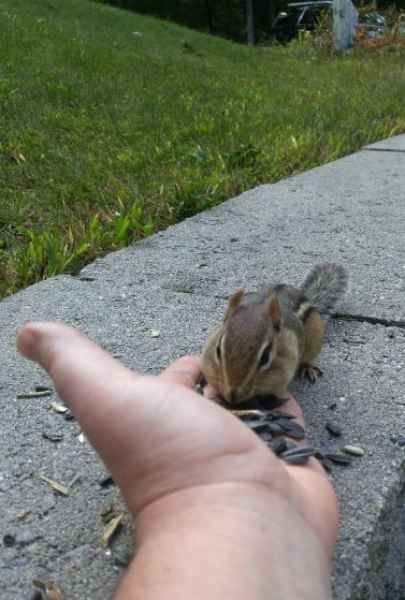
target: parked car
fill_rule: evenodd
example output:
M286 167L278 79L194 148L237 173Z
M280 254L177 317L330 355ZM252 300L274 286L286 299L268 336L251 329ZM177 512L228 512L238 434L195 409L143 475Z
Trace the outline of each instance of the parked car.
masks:
M272 33L276 39L282 42L287 42L297 36L299 32L304 30L311 31L315 30L320 18L326 13L330 18L330 22L332 26L333 0L317 0L319 1L296 2L288 3L285 9L278 14L275 19L272 26ZM360 15L357 27L366 33L364 34L369 37L376 37L383 34L386 27L385 18L380 14L374 11L361 16Z

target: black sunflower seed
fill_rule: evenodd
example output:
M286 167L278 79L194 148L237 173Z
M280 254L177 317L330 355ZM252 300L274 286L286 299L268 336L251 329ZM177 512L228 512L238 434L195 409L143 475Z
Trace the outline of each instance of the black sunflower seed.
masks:
M352 459L347 456L341 455L343 454L339 454L327 453L329 454L325 454L324 458L327 459L335 464L342 466L347 466L351 465L352 461Z
M277 422L282 428L284 433L294 439L300 440L305 438L305 430L300 424L290 420L280 420Z
M261 433L260 436L259 436L261 440L267 444L273 443L272 442L273 440L273 436L271 432L267 431Z
M266 417L275 420L282 419L286 419L290 420L295 418L295 416L285 412L284 411L275 409L276 410L270 410L267 415Z
M288 450L287 442L286 439L281 437L276 439L271 442L270 446L276 455L278 456L287 450Z
M325 427L329 433L335 437L340 437L342 434L342 430L340 426L335 423L328 421L325 425Z
M324 457L320 461L322 465L327 472L331 472L332 470L332 466L333 466L332 462L328 459Z
M288 463L297 465L306 464L309 458L313 456L315 451L312 447L307 446L307 447L298 447L290 449L283 452L279 457L284 461Z

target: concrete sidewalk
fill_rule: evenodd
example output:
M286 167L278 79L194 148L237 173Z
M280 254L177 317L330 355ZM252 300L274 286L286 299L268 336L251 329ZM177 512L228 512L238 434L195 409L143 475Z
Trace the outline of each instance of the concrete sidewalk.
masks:
M105 600L110 597L131 545L128 525L113 544L112 556L107 556L100 543L102 524L100 513L110 502L122 507L115 487L101 488L99 482L104 469L88 444L78 440L79 426L48 409L54 398L16 399L16 394L48 382L42 371L15 354L15 331L26 319L58 319L80 328L130 367L149 372L157 371L177 356L199 350L211 327L222 317L227 296L238 287L257 288L267 281L280 279L299 284L310 267L319 261L336 261L347 266L351 279L350 291L339 311L355 316L355 320L335 319L328 325L328 342L319 360L325 375L315 386L300 384L294 390L304 409L311 441L316 445L338 447L347 443L363 446L366 456L354 460L351 468L335 468L332 477L341 503L342 523L334 570L335 597L339 600L396 600L405 596L405 572L404 449L390 439L405 432L405 134L374 145L346 158L272 185L261 186L131 247L97 260L76 277L59 276L33 286L0 303L0 410L0 518L2 538L7 532L17 538L13 547L2 546L0 554L1 600L29 599L32 579L55 579L62 587L68 600ZM81 476L68 497L55 496L39 477L41 473L66 485L78 472ZM344 433L342 441L332 441L324 426L328 418L340 423ZM44 431L63 434L63 440L56 444L42 437ZM158 338L151 337L151 329L161 330Z

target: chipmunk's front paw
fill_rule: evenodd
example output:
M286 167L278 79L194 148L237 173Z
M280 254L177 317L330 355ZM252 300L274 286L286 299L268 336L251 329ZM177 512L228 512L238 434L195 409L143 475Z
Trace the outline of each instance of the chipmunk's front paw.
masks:
M306 377L311 383L315 383L323 374L322 370L318 367L310 364L304 363L303 362L300 366L299 371L299 376L302 377Z

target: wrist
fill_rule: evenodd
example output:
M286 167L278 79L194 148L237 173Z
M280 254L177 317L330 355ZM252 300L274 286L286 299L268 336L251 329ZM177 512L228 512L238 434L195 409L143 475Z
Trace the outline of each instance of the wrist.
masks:
M310 527L286 498L259 485L225 483L185 490L156 501L141 512L137 524L137 553L117 596L117 600L129 600L141 598L145 600L175 597L180 600L192 597L196 600L208 597L212 600L228 597L253 600L298 598L307 600L330 598L328 553Z

